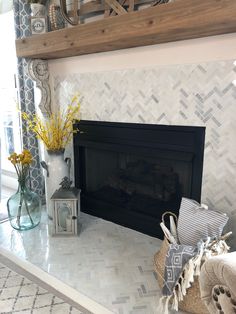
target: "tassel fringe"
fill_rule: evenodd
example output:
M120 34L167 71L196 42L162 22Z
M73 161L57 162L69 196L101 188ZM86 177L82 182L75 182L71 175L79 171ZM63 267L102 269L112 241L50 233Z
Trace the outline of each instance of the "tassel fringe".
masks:
M182 272L173 290L173 294L169 296L163 296L160 300L157 313L168 314L169 310L168 311L170 301L172 301L172 309L178 312L178 302L182 301L187 292L187 289L191 287L191 285L194 281L194 277L200 275L201 266L204 261L214 255L224 254L228 252L229 248L225 241L223 240L218 241L214 246L214 251L212 246L211 250L207 249L210 239L205 242L201 243L199 249L199 253L188 261L183 268Z

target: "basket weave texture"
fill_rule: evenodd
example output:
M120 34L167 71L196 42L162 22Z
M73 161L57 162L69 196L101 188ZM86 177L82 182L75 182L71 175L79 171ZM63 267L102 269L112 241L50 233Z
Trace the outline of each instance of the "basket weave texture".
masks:
M197 276L195 276L194 281L191 286L191 287L187 289L187 292L183 299L184 300L179 302L179 308L183 311L195 314L209 314L209 313L203 302L201 300L200 296L200 292L199 281ZM165 238L164 237L160 250L155 254L154 259L154 264L157 275L157 279L160 287L162 290L164 278L165 265L165 261L169 246L169 241Z

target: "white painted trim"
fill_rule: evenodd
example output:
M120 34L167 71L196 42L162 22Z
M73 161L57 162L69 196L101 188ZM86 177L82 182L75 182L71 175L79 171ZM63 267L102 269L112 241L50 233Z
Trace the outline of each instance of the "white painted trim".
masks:
M103 306L84 295L76 290L50 275L41 269L30 263L26 261L21 259L10 252L0 247L0 255L1 255L24 270L26 272L36 277L41 281L50 286L61 294L70 299L75 303L78 304L94 314L115 314Z
M11 189L16 190L17 190L18 186L18 182L17 178L12 177L4 174L2 174L2 186L4 186Z

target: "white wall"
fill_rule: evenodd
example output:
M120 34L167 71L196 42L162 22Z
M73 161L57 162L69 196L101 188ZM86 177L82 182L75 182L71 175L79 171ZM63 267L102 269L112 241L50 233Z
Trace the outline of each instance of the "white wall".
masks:
M75 57L70 58L58 59L49 61L49 67L51 76L62 74L79 73L88 72L105 71L121 69L144 67L155 65L162 65L194 63L209 61L236 59L236 33L226 35L214 36L198 39L181 41L164 44L114 51L103 53L99 53Z

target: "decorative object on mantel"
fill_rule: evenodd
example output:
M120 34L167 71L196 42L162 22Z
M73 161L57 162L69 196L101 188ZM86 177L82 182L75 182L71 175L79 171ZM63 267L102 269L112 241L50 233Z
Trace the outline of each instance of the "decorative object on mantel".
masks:
M79 22L78 10L79 6L78 0L72 0L72 2L70 4L70 13L67 9L67 1L65 0L60 0L60 9L62 16L67 23L74 26L78 24Z
M29 170L29 166L33 160L31 154L28 150L24 150L21 154L12 153L9 158L10 162L14 165L18 178L18 188L17 192L8 199L7 206L10 223L13 228L19 230L26 230L31 229L35 227L39 224L41 217L41 200L38 194L30 190L27 184L28 174Z
M41 98L40 103L38 106L45 117L46 114L46 116L51 113L51 92L49 82L49 76L48 63L46 60L36 59L34 60L30 60L28 64L28 72L30 76L36 83L36 87L40 89L41 93Z
M72 182L71 182L69 177L64 177L60 184L61 188L55 191L51 198L53 202L53 226L54 228L53 235L78 235L78 220L80 213L80 190L70 186Z
M47 18L46 13L45 0L27 0L27 1L30 5L32 17L31 15L30 20L31 31L32 35L36 35L41 34L47 32Z
M52 3L49 7L49 16L50 26L50 30L53 31L64 28L65 26L65 22L61 12L60 6L56 4Z
M46 6L45 8L46 1L44 0L27 0L27 3L30 4L31 12L32 16L37 17L41 16L45 16L46 14Z
M35 16L37 17L32 16L31 19L31 31L32 35L37 35L41 34L46 33L48 29L47 24L47 17L45 16Z
M199 278L202 264L207 260L213 256L228 253L229 248L225 241L233 232L229 232L222 236L223 228L228 219L223 213L214 212L208 209L206 205L198 203L190 199L183 198L180 207L180 216L184 213L188 216L186 213L189 209L189 217L185 218L185 224L190 240L190 244L184 244L181 242L183 230L183 220L181 223L181 228L176 227L173 217L177 217L172 213L167 211L162 217L162 221L161 226L163 230L165 237L160 250L155 254L154 261L158 282L162 290L163 296L160 301L159 307L158 311L167 314L168 312L168 305L172 302L172 309L176 310L180 309L187 312L194 313L208 313L206 308L200 297ZM200 230L196 238L196 229L191 225L192 230L188 228L191 224L190 219L194 225L194 221L199 227L198 230ZM165 220L166 215L170 215L170 230L166 227ZM194 238L197 242L192 243ZM216 222L216 215L218 219ZM206 217L208 214L208 220ZM178 223L180 223L180 217Z
M74 96L71 102L65 111L59 110L54 113L50 113L43 119L37 114L30 116L25 113L22 113L22 117L27 123L28 128L36 134L37 138L41 140L44 144L46 149L45 161L41 162L41 165L46 171L45 183L46 187L46 192L47 212L49 217L52 218L53 208L50 200L53 192L58 188L63 177L69 177L70 167L70 159L68 158L64 159L64 154L65 148L72 138L73 133L75 133L79 130L73 130L73 124L74 120L79 120L79 113L80 105L78 96Z
M114 0L108 0L97 2L92 0L79 4L79 0L73 0L68 5L66 0L60 0L60 5L61 13L66 22L75 27L78 23L84 23L87 19L92 18L98 16L102 16L105 18L112 16L119 15L123 15L133 11L141 9L143 5L146 9L147 6L155 6L161 4L165 4L174 0L124 0L120 1Z

